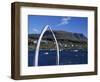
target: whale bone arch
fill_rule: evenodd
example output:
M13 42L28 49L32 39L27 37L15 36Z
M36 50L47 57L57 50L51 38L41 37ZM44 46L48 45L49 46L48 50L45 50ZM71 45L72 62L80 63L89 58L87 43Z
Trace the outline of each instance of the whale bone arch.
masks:
M35 66L38 66L38 61L39 53L40 43L43 36L47 29L49 28L54 38L56 44L57 52L57 65L59 65L59 48L57 40L53 31L49 25L46 25L42 31L39 37L36 48L35 53Z

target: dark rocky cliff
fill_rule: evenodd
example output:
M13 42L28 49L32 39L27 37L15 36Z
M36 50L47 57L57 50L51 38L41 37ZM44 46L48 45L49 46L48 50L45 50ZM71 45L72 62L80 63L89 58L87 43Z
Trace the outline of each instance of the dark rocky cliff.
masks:
M81 33L75 33L63 31L57 31L55 30L53 31L58 41L63 40L61 41L65 40L79 42L87 42L87 37L86 37ZM52 35L51 31L47 30L44 35L43 38L44 39L53 40L54 39ZM38 39L40 35L41 34L30 34L29 33L28 38L33 39Z

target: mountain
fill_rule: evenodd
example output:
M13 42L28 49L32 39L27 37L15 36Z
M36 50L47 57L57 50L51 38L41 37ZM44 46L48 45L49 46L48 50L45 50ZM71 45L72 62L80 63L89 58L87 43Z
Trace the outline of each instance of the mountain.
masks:
M75 33L63 31L55 30L53 30L54 33L58 41L67 41L65 40L69 41L80 42L87 42L87 37L86 37L81 33ZM44 33L43 38L43 39L52 40L53 40L53 38L52 34L50 30L48 30ZM38 39L40 35L41 34L30 34L29 33L28 38L33 39Z

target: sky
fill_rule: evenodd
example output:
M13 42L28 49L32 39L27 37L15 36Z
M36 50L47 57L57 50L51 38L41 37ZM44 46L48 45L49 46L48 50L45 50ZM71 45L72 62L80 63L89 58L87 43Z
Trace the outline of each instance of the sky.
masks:
M43 15L45 16L41 15L28 15L28 34L37 34L41 33L42 29L47 25L49 25L52 29L53 30L60 30L70 32L77 33L81 33L85 35L87 38L87 33L88 31L87 30L88 26L87 28L88 24L88 18L86 17L78 17L64 16L47 16Z

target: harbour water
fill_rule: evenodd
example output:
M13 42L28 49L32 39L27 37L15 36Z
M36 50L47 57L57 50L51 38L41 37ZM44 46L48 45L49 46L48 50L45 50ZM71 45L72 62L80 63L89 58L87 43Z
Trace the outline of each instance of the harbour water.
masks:
M87 64L88 62L88 55L86 54L88 54L87 51L88 50L84 50L78 49L79 50L70 49L68 50L60 50L60 54L59 65L74 65L83 64ZM53 66L51 65L57 65L57 51L55 50L40 50L39 53L39 57L37 58L39 58L38 62L39 60L38 65L39 66L51 66L49 65ZM34 66L35 64L34 60L35 56L35 50L30 50L29 48L28 55L28 66Z

